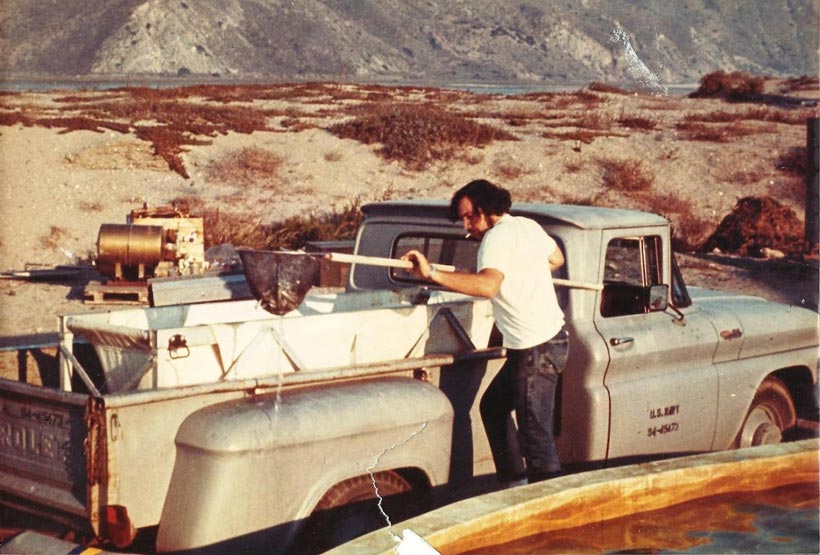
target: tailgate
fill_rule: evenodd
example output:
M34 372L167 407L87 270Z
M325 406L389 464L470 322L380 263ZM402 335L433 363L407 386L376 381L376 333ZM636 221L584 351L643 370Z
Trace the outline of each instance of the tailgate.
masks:
M87 428L85 422L87 395L52 390L0 379L0 487L3 503L19 509L46 515L67 517L71 520L88 520L86 506L86 468L84 446Z

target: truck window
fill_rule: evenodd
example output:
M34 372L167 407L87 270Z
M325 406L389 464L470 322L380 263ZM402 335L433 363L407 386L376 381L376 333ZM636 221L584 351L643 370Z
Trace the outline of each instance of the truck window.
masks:
M606 250L604 274L604 290L602 296L601 315L605 317L614 317L648 312L648 291L651 286L661 283L662 273L661 241L659 236L617 238L610 241Z
M416 233L399 235L393 246L391 257L399 258L410 250L420 250L431 262L452 265L459 271L474 272L476 268L476 257L481 242L461 236L424 235ZM390 278L398 282L417 284L421 283L428 284L424 281L416 279L411 272L400 269L390 269ZM566 309L569 300L568 289L563 287L557 287L556 291L560 308ZM552 274L556 277L566 278L566 264ZM562 252L567 256L563 243L559 237L552 235Z
M431 262L455 266L460 271L475 272L477 252L481 242L461 237L434 235L405 234L399 236L394 243L391 257L399 258L411 250L417 250L423 253ZM398 269L391 269L390 274L392 279L403 282L421 282L409 271Z

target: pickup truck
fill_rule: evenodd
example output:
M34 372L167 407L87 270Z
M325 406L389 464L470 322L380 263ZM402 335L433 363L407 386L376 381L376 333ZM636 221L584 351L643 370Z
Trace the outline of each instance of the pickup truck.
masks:
M60 316L60 383L48 386L0 379L0 502L11 509L53 519L102 545L145 546L156 553L293 552L315 540L328 548L373 514L377 525L402 517L401 511L474 493L476 482L488 483L495 470L477 406L482 394L504 361L487 300L435 289L405 269L353 264L343 292L311 291L297 309L279 317L250 300L140 308ZM535 219L556 239L567 261L554 275L569 334L569 359L560 381L555 432L562 464L572 470L780 442L803 419L815 419L818 360L818 314L805 308L773 303L757 297L686 287L672 251L669 221L652 213L587 206L515 204L512 213ZM434 262L472 270L478 247L448 215L447 203L439 201L396 201L366 205L354 248L357 255L397 258L412 248L422 251Z

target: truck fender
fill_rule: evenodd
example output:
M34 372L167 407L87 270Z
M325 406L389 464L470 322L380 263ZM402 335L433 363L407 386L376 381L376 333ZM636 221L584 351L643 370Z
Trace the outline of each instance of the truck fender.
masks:
M209 406L193 413L181 424L176 437L176 459L159 526L156 549L160 552L173 551L221 552L288 545L301 523L333 486L351 478L399 468L418 468L434 487L448 481L453 415L451 403L439 389L419 380L391 377L363 381L335 382L255 396Z

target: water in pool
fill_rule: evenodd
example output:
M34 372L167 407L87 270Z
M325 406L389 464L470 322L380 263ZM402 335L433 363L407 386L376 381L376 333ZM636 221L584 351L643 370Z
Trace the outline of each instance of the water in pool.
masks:
M660 509L575 528L541 533L489 548L471 551L461 555L484 555L503 553L509 555L660 553L699 554L732 554L818 553L820 545L820 526L818 522L820 499L819 485L815 482L787 486L758 492L735 492L699 499Z

